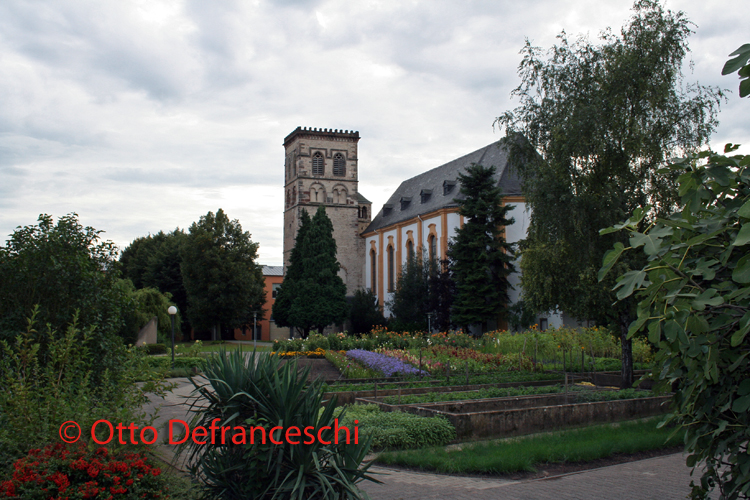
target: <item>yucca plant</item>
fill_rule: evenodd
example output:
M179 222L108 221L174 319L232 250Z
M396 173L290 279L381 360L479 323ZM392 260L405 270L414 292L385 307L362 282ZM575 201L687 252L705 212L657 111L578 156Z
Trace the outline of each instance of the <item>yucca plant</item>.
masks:
M210 432L204 444L197 444L189 438L180 451L187 452L192 473L204 484L206 499L356 499L368 497L355 486L362 480L378 481L368 475L369 464L361 464L370 447L370 438L348 444L342 439L335 445L333 425L335 402L319 412L323 394L321 382L307 383L309 368L298 374L295 360L283 362L275 356L254 353L247 355L235 350L231 353L221 352L207 361L202 378L191 379L195 387L191 402L191 411L195 413L191 427L201 426L208 429L214 419L219 419L214 426L232 426L224 445L218 440L212 445ZM267 431L276 426L283 427L282 434L274 434L277 444L272 443L271 436L264 443L257 432L255 444L251 442L247 431L247 444L234 444L230 438L239 426L248 429L252 426L261 426ZM310 444L304 444L305 436L293 436L300 444L290 444L284 437L286 429L294 426L300 429L311 428L316 439ZM353 440L355 430L350 428Z

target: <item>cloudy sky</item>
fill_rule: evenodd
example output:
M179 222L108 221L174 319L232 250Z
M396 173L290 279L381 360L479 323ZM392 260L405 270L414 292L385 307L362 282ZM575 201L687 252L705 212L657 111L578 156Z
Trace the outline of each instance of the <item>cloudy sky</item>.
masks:
M604 27L620 28L630 16L630 0L476 0L239 0L235 1L171 0L3 0L0 4L0 237L4 242L16 226L34 224L40 212L59 216L76 211L83 223L106 231L104 236L123 248L138 236L189 225L205 213L222 208L260 243L260 263L282 263L283 138L297 126L359 130L360 190L378 210L402 180L480 148L502 137L492 126L495 117L518 104L509 94L519 81L516 71L526 36L537 46L550 47L562 28L570 34L588 33L593 39ZM684 11L697 26L690 42L693 69L686 67L687 80L733 90L719 117L721 124L711 143L716 150L726 142L750 144L749 99L738 99L738 77L719 75L728 54L750 39L743 1L668 0L667 8Z

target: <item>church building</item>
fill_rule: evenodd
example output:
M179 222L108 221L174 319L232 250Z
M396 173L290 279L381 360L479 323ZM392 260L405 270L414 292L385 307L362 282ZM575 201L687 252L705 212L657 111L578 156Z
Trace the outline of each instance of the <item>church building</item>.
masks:
M357 289L367 288L375 293L386 317L391 315L387 305L394 291L399 274L410 256L416 253L440 260L447 256L448 244L465 221L458 213L458 201L461 197L458 176L473 164L496 167L495 178L503 196L503 203L515 206L508 215L516 221L505 229L505 240L514 244L526 236L530 215L521 191L521 181L509 164L507 152L501 140L402 182L379 212L372 218L371 204L358 190L358 166L357 150L360 134L353 131L298 127L284 139L285 155L284 266L288 266L302 208L312 215L321 203L333 224L342 278L351 297ZM540 327L562 326L562 320L559 314L550 314L539 318ZM514 288L508 292L513 303L520 297L520 275L514 272L509 279ZM498 322L489 329L507 327Z

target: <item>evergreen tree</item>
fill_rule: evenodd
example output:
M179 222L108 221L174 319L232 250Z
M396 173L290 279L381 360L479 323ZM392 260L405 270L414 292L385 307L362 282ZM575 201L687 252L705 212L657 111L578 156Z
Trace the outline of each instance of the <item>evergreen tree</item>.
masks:
M218 338L221 327L238 328L252 320L252 311L261 311L265 300L264 281L261 267L256 262L258 244L251 241L249 233L243 231L238 219L231 221L220 208L215 215L210 212L191 225L189 235L181 253L182 257L181 269L188 300L187 315L195 329L212 329L214 341Z
M304 222L305 210L301 215L301 224L290 259L290 266L281 288L285 290L278 310L279 296L274 307L274 318L279 325L299 328L302 338L307 338L312 328L322 332L326 326L344 321L349 313L346 297L346 287L338 273L340 266L336 258L337 247L333 234L333 226L322 204L308 224ZM281 318L276 317L277 312L281 314Z
M513 224L514 220L505 218L513 206L502 206L501 192L494 177L495 168L474 164L467 168L466 174L460 174L461 192L465 197L458 200L459 212L465 219L464 225L458 230L449 250L456 290L452 311L452 322L468 330L469 325L480 324L484 333L488 321L495 320L504 315L509 304L508 277L515 270L512 262L514 258L512 245L506 242L503 233L504 227Z
M300 212L300 224L295 239L295 244L291 251L289 259L289 264L286 268L283 281L277 292L277 295L272 310L272 315L276 324L282 327L296 328L296 326L291 321L291 315L292 307L300 281L303 275L303 265L301 253L305 237L309 231L311 224L311 219L307 211L303 208Z
M415 254L408 259L398 276L394 292L388 306L393 316L390 327L394 331L422 332L427 330L428 323L427 318L430 297L429 290L429 265L423 257Z
M428 288L429 290L428 311L433 313L433 317L431 323L431 328L445 332L451 329L452 325L451 320L451 310L455 293L455 285L449 259L444 259L438 262L434 260L428 261Z
M357 334L368 333L375 327L385 325L386 321L379 306L377 297L371 290L358 289L355 293L352 299L351 304L350 323L351 321L351 333Z

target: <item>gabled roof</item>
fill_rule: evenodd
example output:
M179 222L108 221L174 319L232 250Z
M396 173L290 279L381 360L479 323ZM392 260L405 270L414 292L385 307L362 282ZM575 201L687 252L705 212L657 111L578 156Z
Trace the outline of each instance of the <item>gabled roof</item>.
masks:
M473 164L496 167L495 178L503 196L521 195L521 182L514 170L509 167L507 150L502 146L504 139L404 181L392 195L364 232L367 233L441 209L457 206L456 200L464 198L460 193L459 173L466 173L466 168ZM449 192L445 192L447 187Z

